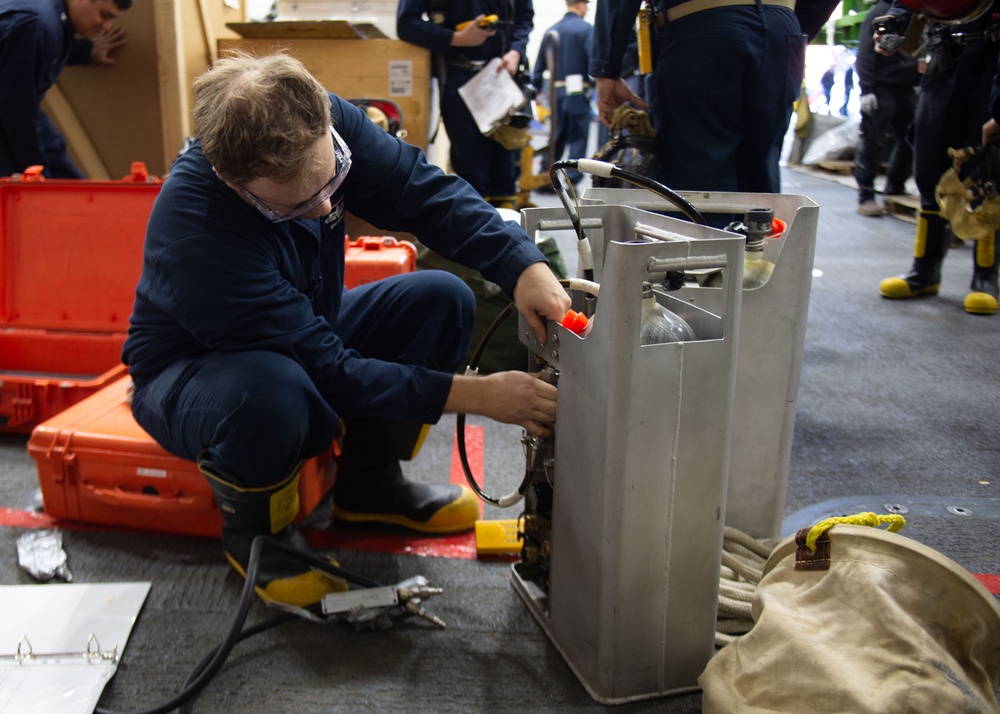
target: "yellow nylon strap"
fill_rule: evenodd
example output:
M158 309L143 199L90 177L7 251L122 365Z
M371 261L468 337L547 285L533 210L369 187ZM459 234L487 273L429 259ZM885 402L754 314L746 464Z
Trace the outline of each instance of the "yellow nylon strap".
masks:
M812 553L816 551L816 542L822 534L837 524L845 524L874 527L884 524L888 524L888 532L898 532L906 523L905 518L898 514L891 514L883 515L872 512L865 512L852 515L827 518L814 525L810 530L806 538L806 545Z

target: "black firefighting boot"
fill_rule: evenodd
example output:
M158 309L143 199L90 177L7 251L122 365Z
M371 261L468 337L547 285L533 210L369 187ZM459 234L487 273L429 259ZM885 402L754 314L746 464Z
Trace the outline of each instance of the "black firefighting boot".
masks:
M222 543L229 563L245 578L247 573L252 542L257 535L269 535L285 544L307 552L311 551L300 531L292 522L299 510L299 469L277 485L260 488L244 488L233 483L209 462L200 459L198 466L209 482L223 518ZM324 595L349 589L346 581L316 569L281 552L264 547L254 590L265 602L302 608L320 602Z
M991 233L982 237L976 241L974 271L970 289L964 300L964 306L966 311L972 314L978 314L991 315L996 313L998 308L998 264L996 259L995 242L995 233Z
M883 297L894 299L905 299L923 295L936 295L940 288L941 266L949 245L950 239L947 223L937 211L926 211L921 209L918 215L913 264L909 272L903 275L882 279L880 286L880 292Z
M420 532L438 534L462 532L472 529L479 515L478 501L472 491L466 486L417 483L404 477L398 461L415 457L430 426L418 422L382 419L348 420L345 430L342 455L339 461L334 489L334 516L339 520L355 523L378 523L396 525Z

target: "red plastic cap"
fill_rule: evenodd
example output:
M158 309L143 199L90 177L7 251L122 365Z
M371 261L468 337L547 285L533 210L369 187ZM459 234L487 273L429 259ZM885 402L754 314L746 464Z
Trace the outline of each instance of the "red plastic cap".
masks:
M589 323L589 319L582 313L577 312L573 310L569 310L561 321L562 326L578 335L582 335L586 329Z

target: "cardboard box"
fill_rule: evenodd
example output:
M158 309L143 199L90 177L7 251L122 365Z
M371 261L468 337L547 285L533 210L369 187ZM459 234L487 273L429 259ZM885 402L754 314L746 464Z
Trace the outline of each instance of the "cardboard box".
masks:
M35 428L28 442L28 452L36 462L46 514L57 518L129 528L212 537L220 536L222 520L207 481L193 462L171 455L159 446L133 419L127 397L131 380L124 376ZM332 487L336 468L332 444L329 451L302 464L299 483L300 505L299 522L315 508Z

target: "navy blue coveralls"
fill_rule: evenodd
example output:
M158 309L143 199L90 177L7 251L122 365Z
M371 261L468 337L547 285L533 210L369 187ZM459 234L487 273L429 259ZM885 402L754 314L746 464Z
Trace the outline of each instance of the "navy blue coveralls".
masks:
M874 18L885 15L891 8L890 0L879 0L867 13L860 29L855 67L857 73L861 95L873 94L877 102L877 108L869 113L862 113L858 147L855 159L853 173L858 185L860 204L875 198L874 180L880 169L881 152L887 132L891 130L895 138L888 162L885 190L886 195L904 194L906 181L912 173L912 149L908 137L908 131L914 117L917 100L915 88L920 81L920 73L915 59L901 52L888 56L876 53L873 40Z
M592 88L589 76L590 52L593 28L585 19L572 12L567 12L564 17L545 33L555 31L559 37L556 73L550 72L550 81L556 85L556 131L553 149L555 160L560 160L568 148L570 159L588 158L587 148L592 114L590 103ZM542 88L543 74L547 67L548 44L544 38L533 69L532 84L537 88ZM580 75L583 79L583 90L567 96L566 76ZM577 181L583 176L578 172L569 172L568 178L572 181Z
M997 65L1000 43L995 26L992 35L986 31L997 22L992 16L1000 10L1000 2L995 1L985 13L971 23L955 25L931 23L927 29L931 51L931 59L921 81L919 98L914 123L914 178L920 193L922 210L938 212L935 189L942 175L953 164L946 149L982 144L981 127L990 117L990 96ZM909 13L897 5L890 13L905 20L909 18Z
M526 47L533 24L532 0L449 0L440 23L425 19L433 14L433 3L428 0L400 0L397 11L397 35L404 41L427 48L443 58L445 77L438 79L442 82L440 104L442 118L451 143L450 156L452 170L471 184L480 195L495 205L514 204L517 192L519 150L509 150L480 132L458 91L490 59L501 56L511 49L518 51L522 60L526 59ZM480 14L487 15L495 14L504 22L512 23L497 26L495 35L479 47L451 47L449 43L457 25L472 20Z
M952 165L947 149L982 144L982 125L991 118L991 94L998 67L998 51L1000 47L1000 27L995 16L1000 10L1000 0L995 0L985 13L971 22L962 24L930 23L927 28L931 57L921 82L914 124L914 178L920 194L920 218L927 223L923 236L918 229L917 253L941 261L947 251L950 239L945 230L945 218L940 215L936 195L936 187L942 176ZM998 263L995 250L984 249L986 241L978 241L973 256L973 274L971 291L990 293L995 299ZM907 21L911 14L904 8L895 4L890 13Z
M655 45L655 58L650 103L658 143L665 160L656 163L662 173L657 178L673 189L775 193L780 191L779 159L793 104L800 92L804 63L805 39L793 10L764 1L751 6L731 6L721 0L717 6L675 18L685 8L679 2L658 2ZM622 60L641 0L599 1L596 11L590 75L597 77L620 78Z
M271 223L217 177L197 142L175 161L154 205L147 228L143 265L123 356L135 384L132 408L136 420L167 450L185 459L205 458L245 488L275 485L292 472L298 462L324 452L337 433L339 418L350 419L400 419L432 424L440 418L457 367L468 349L475 306L473 295L461 280L443 271L419 271L344 290L345 210L388 231L409 231L446 258L477 268L509 295L525 267L545 259L519 225L504 222L464 181L429 164L421 150L387 135L354 106L331 94L334 125L352 151L354 162L341 189L333 196L333 211L325 218Z
M44 175L50 178L84 178L82 174L69 157L64 138L41 111L40 104L45 94L55 83L65 64L87 64L93 44L86 40L74 40L74 31L63 0L0 0L0 68L3 78L0 82L0 177L22 172L31 165L45 165Z

